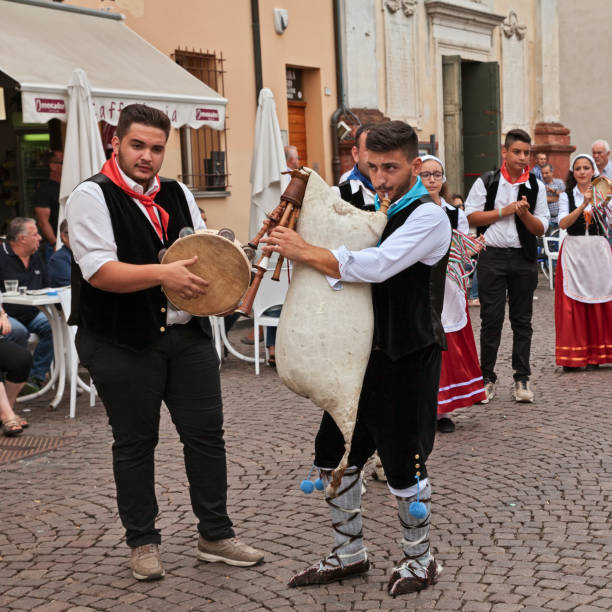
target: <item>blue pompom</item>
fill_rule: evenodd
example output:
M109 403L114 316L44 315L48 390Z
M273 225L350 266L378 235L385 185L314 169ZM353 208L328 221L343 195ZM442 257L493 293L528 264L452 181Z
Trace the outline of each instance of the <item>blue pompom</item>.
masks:
M311 494L314 490L314 484L309 480L303 480L300 485L300 488L303 493L307 494Z
M315 481L314 485L317 490L319 491L323 491L325 487L325 486L321 478L317 478Z
M424 503L415 501L410 504L409 509L410 514L414 517L418 519L424 519L427 515L427 509Z

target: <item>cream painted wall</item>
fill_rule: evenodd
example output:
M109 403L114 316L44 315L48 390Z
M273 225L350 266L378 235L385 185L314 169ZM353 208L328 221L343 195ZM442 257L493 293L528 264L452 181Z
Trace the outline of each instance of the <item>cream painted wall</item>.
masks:
M592 142L600 137L612 144L612 73L610 69L610 58L612 58L612 38L609 32L609 25L612 21L612 2L608 0L590 0L577 7L575 0L558 0L560 53L561 105L561 122L570 129L572 142L577 148L577 152L590 152Z
M113 3L97 0L70 0L70 4L97 9L108 7L125 15L127 25L169 57L179 47L198 51L222 53L225 60L225 96L229 101L227 108L227 152L231 195L226 198L200 198L197 203L206 209L210 228L231 227L239 239L246 242L248 232L251 188L249 182L256 113L256 99L250 2L246 0L183 0L173 3L161 0L118 0ZM275 96L281 130L287 128L285 65L290 65L320 70L320 84L312 93L312 99L309 103L308 147L311 160L317 162L323 175L331 177L331 139L328 120L336 107L335 60L332 3L327 0L313 0L305 4L299 0L259 0L262 45L263 85L270 88ZM176 179L180 171L180 141L177 130L172 132L162 173ZM289 12L289 27L281 37L275 33L273 23L273 8L287 8ZM331 95L325 97L323 87L329 87Z

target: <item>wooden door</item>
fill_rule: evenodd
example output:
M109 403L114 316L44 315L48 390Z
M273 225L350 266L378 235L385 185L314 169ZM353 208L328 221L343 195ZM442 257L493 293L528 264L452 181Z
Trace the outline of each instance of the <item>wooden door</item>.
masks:
M298 101L288 100L288 119L289 141L290 145L297 147L299 155L299 161L300 165L308 165L308 160L305 118L306 103L302 101Z
M475 181L482 173L499 167L501 160L501 132L499 66L497 62L471 62L462 64L462 101L464 168L464 186L466 193Z
M442 56L443 93L444 127L444 151L445 171L450 192L463 192L463 148L462 127L461 56Z

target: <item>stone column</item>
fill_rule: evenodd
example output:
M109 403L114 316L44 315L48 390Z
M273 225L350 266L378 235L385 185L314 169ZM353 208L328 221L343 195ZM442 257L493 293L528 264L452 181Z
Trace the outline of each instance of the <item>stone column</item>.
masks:
M532 154L543 152L548 155L548 159L554 169L554 175L565 180L568 172L570 155L576 148L570 144L570 131L560 123L559 43L559 30L557 0L539 0L537 11L539 30L537 56L540 76L537 95L538 100L534 142Z

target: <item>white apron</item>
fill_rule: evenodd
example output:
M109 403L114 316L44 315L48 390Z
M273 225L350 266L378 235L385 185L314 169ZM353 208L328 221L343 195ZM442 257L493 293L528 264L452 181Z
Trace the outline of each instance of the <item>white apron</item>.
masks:
M612 300L612 251L608 242L604 236L581 236L567 235L564 240L562 253L563 289L565 295L574 300L585 303L604 303Z

